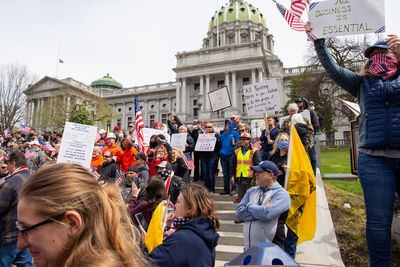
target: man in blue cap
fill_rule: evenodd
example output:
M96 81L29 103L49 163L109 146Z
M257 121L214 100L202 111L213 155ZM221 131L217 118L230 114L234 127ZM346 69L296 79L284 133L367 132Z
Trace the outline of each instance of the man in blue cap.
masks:
M243 230L245 239L245 250L258 243L268 242L272 242L284 248L285 236L284 225L286 220L287 214L291 204L288 192L277 182L278 170L277 166L272 161L262 161L259 165L251 167L255 173L257 186L253 187L248 190L238 206L236 210L236 217L245 221Z

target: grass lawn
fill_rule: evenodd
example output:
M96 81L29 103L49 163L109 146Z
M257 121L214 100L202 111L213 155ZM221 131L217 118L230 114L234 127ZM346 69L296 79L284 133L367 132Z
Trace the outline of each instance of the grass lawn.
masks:
M360 182L358 181L349 181L331 180L324 180L324 184L327 184L334 187L348 192L353 193L359 196L363 196L363 193Z
M322 174L329 173L351 173L350 150L349 148L323 148L322 147L320 157L321 155L321 170Z

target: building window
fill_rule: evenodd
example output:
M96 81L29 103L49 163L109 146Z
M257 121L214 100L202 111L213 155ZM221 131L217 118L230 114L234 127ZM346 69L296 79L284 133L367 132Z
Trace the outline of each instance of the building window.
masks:
M162 123L165 124L167 124L167 114L161 114L162 119Z
M107 121L106 125L108 130L110 127L111 129L111 121Z
M120 107L118 110L118 112L121 112L122 111Z
M225 81L224 80L220 80L218 81L217 82L217 88L220 88L225 86Z
M155 120L155 115L150 115L150 127L153 127Z
M194 83L194 91L199 91L200 87L200 83Z
M121 118L117 119L117 124L120 129L121 127Z
M233 36L229 36L228 38L228 42L230 45L234 44L234 37Z
M128 110L131 111L132 111L132 107L129 107Z
M197 106L197 102L198 103L197 99L194 99L193 102L193 106Z
M128 126L129 128L129 124L133 123L132 122L133 117L129 117L127 118L128 122L127 120Z
M193 109L193 115L194 117L198 117L199 110L200 109L196 107L196 108Z
M218 110L217 113L217 117L220 118L224 118L225 116L225 111L223 110Z
M241 43L246 43L247 41L247 36L246 35L242 35L241 38Z
M140 110L143 110L143 106L140 106Z
M166 104L165 103L161 106L164 108L166 108Z
M155 105L151 105L151 109L154 109Z
M245 77L244 79L243 77L243 85L247 85L250 84L250 78L249 77Z

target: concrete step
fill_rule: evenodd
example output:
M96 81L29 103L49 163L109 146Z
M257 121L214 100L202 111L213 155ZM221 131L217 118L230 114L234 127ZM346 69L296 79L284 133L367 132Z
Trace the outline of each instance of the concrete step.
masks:
M221 195L218 193L217 193L214 195L213 196L214 201L232 201L236 198L235 196L225 195Z
M218 210L217 209L216 214L219 220L234 220L236 218L235 213L236 213L235 210Z
M220 227L219 231L226 232L236 232L243 233L243 223L236 224L232 221L234 220L220 220Z
M218 243L218 244L225 245L230 245L243 246L244 244L244 238L242 233L236 232L218 232L218 233L220 236Z
M223 267L225 263L229 262L228 261L224 261L216 260L215 263L215 267Z
M216 260L222 261L226 261L226 262L230 261L234 258L241 254L244 250L244 246L224 245L218 245L216 248Z
M233 203L233 200L229 201L215 201L215 203L217 206L217 210L230 210L235 211L237 206L238 206L238 203Z

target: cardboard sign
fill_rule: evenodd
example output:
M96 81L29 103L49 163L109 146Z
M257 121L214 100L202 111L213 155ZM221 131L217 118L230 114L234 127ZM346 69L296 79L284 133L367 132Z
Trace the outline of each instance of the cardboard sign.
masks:
M171 142L170 144L172 148L178 148L183 151L185 151L186 147L185 144L186 146L187 137L187 133L180 133L176 134L172 134L171 138Z
M195 148L195 151L209 152L214 151L215 146L216 144L217 138L215 135L215 133L211 133L209 134L199 134L198 140L197 140Z
M143 136L144 140L147 145L150 143L150 139L152 135L157 135L161 134L165 136L167 142L171 141L170 140L170 135L163 130L159 130L151 128L143 128Z
M264 113L273 114L281 110L280 101L280 97L276 80L272 79L273 80L262 81L264 82L243 86L244 100L246 104L247 112L248 116L259 116Z
M306 111L304 111L298 114L302 115L305 118L309 120L311 124L311 120L310 111L308 110ZM279 119L279 125L281 126L284 120L285 120L291 116L289 115L281 117Z
M370 33L379 33L385 31L385 23L384 0L330 0L326 1L316 2L310 4L309 13L309 20L313 28L312 34L319 38L324 38L334 36L352 35Z
M227 86L223 87L208 93L208 95L211 106L213 112L230 107L231 105L229 94Z
M57 160L57 163L76 163L80 164L86 168L90 169L90 165L92 157L93 149L96 136L97 127L75 123L67 122L66 121L61 144Z

